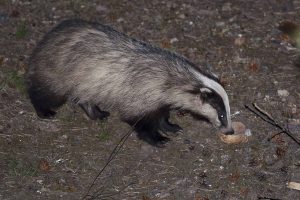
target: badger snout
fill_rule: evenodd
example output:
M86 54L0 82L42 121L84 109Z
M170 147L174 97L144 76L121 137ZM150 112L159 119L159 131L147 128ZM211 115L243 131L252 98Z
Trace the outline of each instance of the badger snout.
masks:
M227 128L221 128L220 130L223 134L227 135L231 135L234 134L234 129L231 127Z

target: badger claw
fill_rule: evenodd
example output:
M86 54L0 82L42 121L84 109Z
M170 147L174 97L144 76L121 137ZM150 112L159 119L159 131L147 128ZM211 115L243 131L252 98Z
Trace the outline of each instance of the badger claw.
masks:
M138 132L138 135L139 139L143 140L149 144L160 148L166 147L167 142L171 141L170 140L169 138L162 135L157 131L153 132Z
M183 129L178 125L177 124L173 124L167 121L163 121L160 126L160 130L166 134L167 135L178 136L178 135L183 133Z

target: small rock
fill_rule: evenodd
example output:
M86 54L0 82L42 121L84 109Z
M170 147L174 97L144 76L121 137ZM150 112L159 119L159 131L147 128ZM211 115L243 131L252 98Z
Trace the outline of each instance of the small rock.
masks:
M231 7L231 3L225 3L222 7L222 11L227 12L231 11L232 10Z
M277 92L280 97L285 97L289 96L289 92L288 91L284 89L285 90L278 90Z
M171 39L170 40L171 45L172 44L179 41L176 37Z
M178 17L181 19L185 19L186 15L185 17L185 14L180 14Z
M246 129L245 132L246 137L247 136L251 136L252 134L250 129Z
M235 39L234 43L235 45L240 47L240 46L244 45L246 41L245 37L244 37L241 35L240 35Z
M118 24L119 23L124 22L124 18L121 17L117 19Z
M269 101L270 100L270 96L268 95L267 94L264 98L264 101Z
M60 137L63 139L68 139L68 136L65 134Z
M217 13L213 10L207 10L201 9L197 11L198 16L199 15L206 16L212 16L216 14Z
M107 7L102 5L98 5L97 7L96 5L96 11L102 13L107 13L108 12L108 8Z
M225 22L216 22L216 26L218 27L222 27L225 26Z

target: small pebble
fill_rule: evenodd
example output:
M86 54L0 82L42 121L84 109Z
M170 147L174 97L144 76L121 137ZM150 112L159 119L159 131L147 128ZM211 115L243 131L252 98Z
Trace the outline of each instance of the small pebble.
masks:
M280 97L285 97L289 96L289 92L288 91L284 89L285 90L278 90L277 92Z
M171 45L172 44L179 41L176 37L171 39L170 40Z

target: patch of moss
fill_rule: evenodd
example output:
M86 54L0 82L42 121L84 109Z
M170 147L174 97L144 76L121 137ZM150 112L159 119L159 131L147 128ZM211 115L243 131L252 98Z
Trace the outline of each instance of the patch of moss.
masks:
M110 135L107 128L107 123L105 121L102 121L99 123L100 127L101 132L95 136L101 141L107 141L110 137Z
M8 173L12 176L35 176L37 174L38 170L37 166L36 166L31 163L25 161L13 159L9 161L8 165L9 169Z
M4 78L0 83L0 90L1 90L8 86L9 87L15 88L21 92L21 93L25 93L26 89L24 77L23 73L20 73L20 72L16 70L11 70L13 71L4 72Z
M27 35L28 31L28 28L27 30L25 22L22 22L22 23L18 25L17 29L15 34L16 38L20 39L25 37Z

